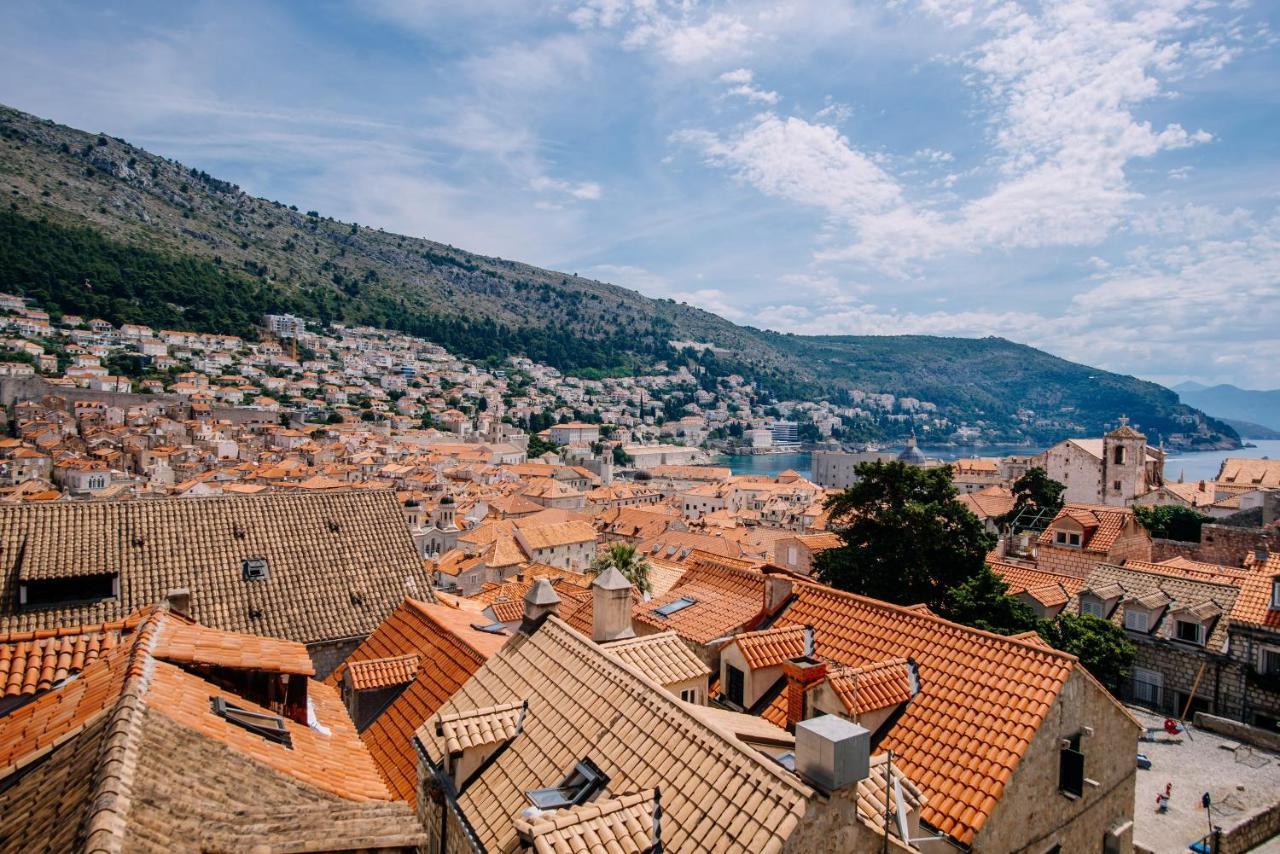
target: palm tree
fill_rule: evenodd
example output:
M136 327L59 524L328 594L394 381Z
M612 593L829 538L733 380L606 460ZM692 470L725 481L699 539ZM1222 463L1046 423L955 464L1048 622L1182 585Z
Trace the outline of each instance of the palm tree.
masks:
M650 594L652 589L649 578L650 564L644 556L637 556L635 546L623 543L614 543L609 546L607 550L597 555L587 572L594 577L599 575L612 566L616 569L643 594Z

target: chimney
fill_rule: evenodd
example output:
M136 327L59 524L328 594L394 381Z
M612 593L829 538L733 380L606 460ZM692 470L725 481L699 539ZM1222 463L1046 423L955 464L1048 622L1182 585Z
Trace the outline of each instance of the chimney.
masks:
M802 656L783 663L783 674L786 679L787 709L788 724L797 725L804 720L806 709L806 692L811 686L820 682L826 677L827 666L825 662L819 662L808 656ZM809 645L810 637L806 627L806 649Z
M520 632L527 635L532 634L549 615L558 615L558 610L561 600L548 579L544 578L539 578L524 597L524 609Z
M790 579L782 575L775 575L765 574L764 600L763 604L765 613L771 615L780 610L790 597L793 590L793 584Z
M1269 552L1267 547L1264 543L1255 547L1254 552L1254 556L1256 568L1261 569L1262 565L1266 563L1269 557Z
M805 781L826 792L835 792L854 785L869 775L870 733L866 728L834 715L828 714L797 724L795 730L795 770Z
M635 637L632 625L632 586L617 568L611 565L592 582L592 639L599 643Z
M165 598L170 610L183 616L191 617L191 591L187 588L177 588L169 590Z

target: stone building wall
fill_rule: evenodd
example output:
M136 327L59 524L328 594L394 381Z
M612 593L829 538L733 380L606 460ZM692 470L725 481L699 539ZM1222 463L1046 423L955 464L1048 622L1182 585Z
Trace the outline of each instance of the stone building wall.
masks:
M363 641L363 637L308 644L307 650L316 671L315 679L322 681L355 651Z
M1241 707L1239 716L1230 716L1247 724L1271 727L1266 719L1280 720L1280 677L1260 677L1257 672L1262 647L1280 648L1280 632L1272 629L1233 623L1230 628L1229 654L1233 662L1234 690L1241 695Z
M851 786L826 798L817 795L808 804L804 816L781 850L787 854L845 854L849 852L881 852L886 844L886 836L876 833L859 819L855 800L857 787ZM912 850L903 846L894 833L887 836L887 851L896 853ZM937 851L950 850L935 845Z
M1239 720L1242 711L1242 695L1243 671L1239 664L1222 655L1215 655L1201 649L1168 641L1138 638L1130 634L1138 651L1134 666L1161 673L1163 678L1161 701L1153 710L1166 715L1180 718L1203 663L1205 667L1194 695L1208 703L1208 713ZM1129 679L1121 693L1124 700L1137 703L1133 690L1133 682Z
M1270 553L1280 552L1280 529L1244 528L1214 524L1205 524L1201 530L1201 539L1199 543L1192 543L1169 540L1154 540L1152 560L1161 561L1180 556L1204 562L1236 567L1241 566L1246 558L1260 548L1264 548Z
M1140 727L1098 684L1077 665L1018 765L997 806L971 846L974 852L1039 854L1057 844L1063 852L1099 852L1109 831L1119 831L1119 854L1132 852L1132 833L1122 831L1133 819L1136 776L1134 749ZM1059 791L1060 740L1081 732L1091 726L1094 735L1082 735L1081 748L1085 756L1085 776L1099 785L1086 785L1083 796L1075 799Z

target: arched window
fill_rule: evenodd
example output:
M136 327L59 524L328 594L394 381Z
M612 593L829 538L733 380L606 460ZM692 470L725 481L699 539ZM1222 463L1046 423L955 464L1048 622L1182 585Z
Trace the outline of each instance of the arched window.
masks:
M1117 446L1114 450L1114 463L1120 465L1125 464L1125 448L1122 446Z

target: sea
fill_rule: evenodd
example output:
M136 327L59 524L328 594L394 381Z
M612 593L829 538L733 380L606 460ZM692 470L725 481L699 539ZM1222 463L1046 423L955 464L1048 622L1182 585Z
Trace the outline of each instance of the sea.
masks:
M1217 476L1222 461L1228 458L1259 458L1280 459L1280 440L1245 440L1252 446L1233 450L1175 453L1166 458L1165 479L1177 481L1180 477L1187 481L1212 480ZM728 466L735 475L776 475L787 470L794 470L812 479L812 458L809 452L742 456L718 456L712 461L717 465ZM948 460L979 456L988 457L1000 457L1013 454L1028 455L1039 453L1043 448L1017 445L993 446L975 447L950 446L940 447L920 447L927 457ZM901 448L887 449L897 452Z

